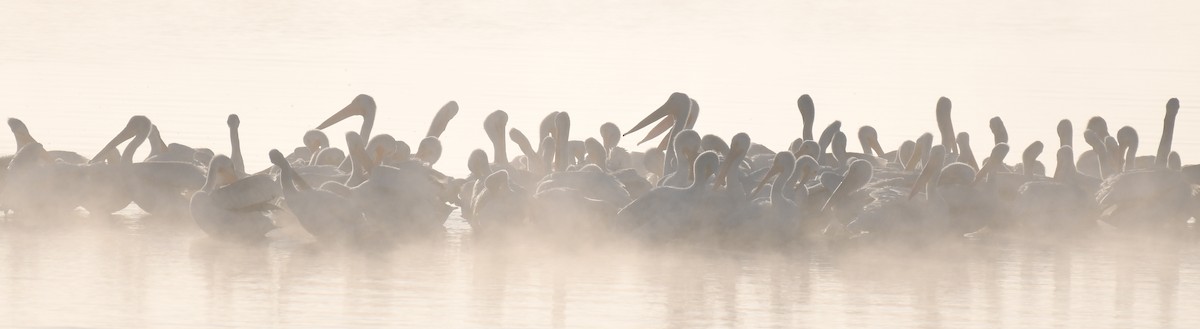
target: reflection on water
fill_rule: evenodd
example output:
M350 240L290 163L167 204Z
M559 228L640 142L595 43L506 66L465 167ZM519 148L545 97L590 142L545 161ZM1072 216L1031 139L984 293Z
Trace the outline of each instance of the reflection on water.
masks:
M821 247L746 251L635 246L615 242L584 246L539 243L531 239L479 240L457 218L449 222L446 236L383 250L353 250L312 244L286 234L265 245L251 246L213 242L192 227L165 219L116 217L110 220L80 219L78 223L43 227L3 224L0 229L0 326L156 327L294 325L338 327L804 327L822 325L850 327L1194 327L1200 320L1190 303L1200 297L1200 284L1196 283L1200 253L1194 241L1133 238L1104 233L1087 242L1041 243L1005 241L962 241L922 249L890 248L825 249Z

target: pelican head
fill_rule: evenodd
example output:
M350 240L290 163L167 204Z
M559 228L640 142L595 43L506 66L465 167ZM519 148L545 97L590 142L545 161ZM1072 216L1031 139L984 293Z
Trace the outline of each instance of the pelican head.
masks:
M868 125L864 125L859 129L858 136L864 154L871 155L874 151L874 155L882 156L884 153L878 139L878 134L875 128Z
M396 151L393 158L397 161L405 161L410 159L412 155L412 151L410 146L406 142L397 140L393 142L393 149Z
M960 154L959 154L958 160L968 165L974 169L978 169L978 164L973 154L973 152L970 146L970 135L966 131L962 132L959 132L956 138Z
M127 160L127 162L132 162L133 152L140 141L146 138L151 128L151 122L147 117L140 115L135 115L129 119L125 128L107 144L106 144L96 156L92 158L90 162L94 163L104 160L104 156L109 149L115 149L117 145L133 138L136 143L131 142L125 152L121 152L123 156L123 160Z
M387 134L380 134L370 138L366 145L366 149L372 160L375 165L380 165L387 159L394 157L396 152L395 146L397 141L391 136Z
M695 175L692 185L693 188L698 188L706 186L713 176L719 169L719 156L714 152L710 151L706 151L697 156L694 164L693 165L693 172Z
M805 94L800 96L797 101L797 105L801 114L803 122L803 138L806 140L813 140L813 132L812 134L813 121L815 117L815 107L812 98L807 94Z
M751 144L751 140L747 133L742 132L735 135L731 141L731 145L718 173L716 179L717 184L727 184L726 179L730 171L741 163L745 157Z
M707 134L702 137L701 141L702 149L708 151L706 150L711 150L716 152L719 154L729 154L729 145L725 143L725 141L718 136L710 134Z
M455 101L450 101L444 105L439 110L432 121L428 130L426 136L440 137L447 127L449 122L456 116L459 110L459 104Z
M1035 141L1028 146L1024 151L1022 155L1022 166L1025 175L1031 176L1036 173L1037 160L1036 159L1043 151L1044 147L1043 143L1039 141Z
M554 165L555 171L566 171L569 164L569 157L573 155L569 151L569 141L571 123L570 116L567 112L563 111L558 113L555 117L555 123L552 136L555 140L554 146L555 150Z
M673 126L676 121L686 125L687 118L692 106L692 100L684 93L675 92L671 94L666 102L653 112L631 128L621 136L625 136L641 129L656 121L663 120L659 125L654 128L639 144L658 136Z
M1086 129L1095 132L1099 138L1103 139L1105 137L1109 136L1108 127L1105 119L1099 116L1095 116L1090 118L1087 124Z
M594 138L589 137L589 138L585 140L585 147L586 153L585 158L588 163L605 168L607 167L607 151L604 147L603 144Z
M436 137L428 136L421 140L415 156L425 162L431 165L435 164L439 160L442 153L442 146L440 140Z
M329 148L329 140L325 133L320 130L314 130L310 130L305 133L302 140L306 148L315 153L317 151L323 148Z
M1073 126L1070 120L1066 119L1062 119L1057 126L1057 131L1060 142L1060 146L1073 146Z
M1005 158L1011 149L1007 143L1001 143L994 146L988 158L985 162L980 170L976 173L975 180L976 183L982 182L987 176L1000 168L1003 164Z
M485 132L492 143L494 152L493 155L494 158L493 162L498 164L507 163L508 159L506 152L505 130L509 117L505 111L500 110L496 110L486 117L483 124Z
M1007 143L1008 141L1008 134L1005 125L1003 121L1000 117L992 117L989 122L989 126L994 136L994 144Z
M352 116L358 115L363 117L363 122L359 135L363 138L369 138L375 117L376 111L376 104L372 96L361 94L353 98L352 102L317 126L316 129L321 130L333 125Z
M234 161L229 157L222 154L218 154L213 156L208 166L208 173L206 182L204 186L201 190L208 191L225 186L237 181L237 176L234 167Z
M821 212L825 212L829 210L834 201L842 198L850 193L863 187L871 180L873 167L869 161L857 159L851 162L842 180L833 191L828 199L824 204Z
M230 114L227 118L227 126L232 129L237 129L240 125L240 118L235 114Z
M8 124L16 140L17 148L19 149L24 146L32 143L36 143L36 140L31 135L27 127L21 120L14 118L8 118Z
M771 167L761 181L752 191L750 195L753 196L758 194L768 181L777 176L783 176L784 180L788 178L792 175L795 168L796 160L795 155L790 152L778 152L775 156Z
M1077 172L1075 165L1073 151L1072 147L1068 145L1061 145L1056 155L1057 161L1056 169L1053 177L1057 180L1061 180L1074 176Z
M314 156L314 161L312 161L311 165L324 165L337 166L345 160L346 156L345 152L336 148L322 148Z
M959 162L954 162L941 169L941 172L936 183L937 186L942 186L957 185L964 186L972 184L976 175L976 171L967 164Z
M904 167L914 171L917 167L928 154L932 146L933 135L930 133L924 133L917 139L914 150L911 157L908 160Z
M1138 135L1135 129L1129 126L1124 126L1117 131L1117 140L1119 149L1123 151L1125 155L1123 170L1129 170L1136 169L1136 154L1139 142Z
M610 150L618 145L621 138L621 133L619 127L615 124L611 122L606 122L600 126L600 132L603 144L606 150Z
M697 132L690 129L682 130L676 137L675 146L676 159L682 163L687 163L695 159L698 155L701 149L701 138Z
M939 176L943 168L945 157L945 148L940 145L930 147L930 161L922 169L913 185L910 189L908 195L908 199L913 199L921 188L925 188L928 192L929 182L936 182L935 176Z
M468 158L468 168L473 177L485 177L492 172L491 171L486 152L480 149L475 149L470 154Z
M951 117L951 100L945 97L940 97L937 102L936 107L936 120L938 124L942 139L942 145L951 153L957 153L957 145L955 142L955 135Z
M824 154L827 148L832 141L836 133L840 131L841 126L841 122L835 120L826 127L821 134L819 138L818 143L820 147L820 153Z

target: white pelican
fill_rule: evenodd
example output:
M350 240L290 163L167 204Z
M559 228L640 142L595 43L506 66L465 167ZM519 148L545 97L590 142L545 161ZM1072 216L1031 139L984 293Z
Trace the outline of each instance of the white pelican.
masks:
M705 204L700 200L706 200L705 194L712 193L708 188L714 174L719 168L719 158L714 152L708 151L697 156L694 166L695 179L690 186L683 188L664 186L657 187L620 210L617 215L619 223L632 228L635 235L652 240L662 241L678 238L697 229L700 224L718 221L720 213L711 211L722 207L732 209L732 205L720 204Z
M291 163L306 165L314 163L314 158L320 150L330 147L328 138L322 131L313 129L306 132L302 138L303 146L297 148L285 158Z
M803 125L802 138L805 140L813 140L813 132L812 130L815 117L815 107L812 98L807 94L802 94L797 101L797 105L802 117Z
M198 166L206 166L213 155L211 150L194 148L181 144L176 143L166 144L161 137L160 133L156 125L152 124L150 130L148 137L148 141L151 147L151 152L144 161L147 162L184 162L191 163Z
M21 120L14 118L8 118L8 124L16 140L16 145L18 150L26 145L38 142L30 133L26 125ZM61 161L70 164L85 164L89 159L77 153L69 151L59 151L51 150L47 152L50 157L56 161Z
M88 208L89 212L104 214L110 213L127 205L126 196L130 197L142 209L148 213L159 215L171 215L186 214L192 193L200 189L206 181L204 171L190 162L145 162L133 163L134 153L145 140L151 128L150 120L143 116L134 116L130 120L125 129L112 140L92 159L93 165L89 167L87 180L88 190L88 200L85 204L85 209L89 204L96 209ZM130 139L120 162L99 165L117 145Z
M494 231L520 228L524 226L531 216L531 210L532 196L524 188L510 184L507 170L499 170L489 175L481 184L480 192L472 201L471 209L472 215L468 221L474 232L487 234Z
M1192 186L1180 171L1169 166L1175 119L1179 109L1179 101L1173 98L1167 102L1162 139L1156 160L1156 169L1130 171L1110 176L1103 183L1096 197L1101 211L1100 219L1114 226L1132 229L1150 229L1175 228L1185 223L1191 212Z
M346 136L348 148L350 149L352 166L366 173L365 180L356 185L353 174L347 185L350 198L357 206L362 208L368 222L381 228L390 235L407 234L421 234L442 230L444 222L451 209L442 199L443 185L434 171L423 163L412 161L403 163L398 167L382 165L375 166L366 153L365 146L360 136L353 132L348 132Z
M68 213L78 205L81 191L77 183L82 180L81 167L56 161L44 148L40 143L32 142L21 148L13 157L7 167L7 176L0 189L0 204L19 214L28 214L52 217Z
M302 227L320 241L329 242L346 242L364 238L373 233L366 221L362 212L352 201L341 195L319 188L314 188L295 172L285 157L277 150L271 150L269 154L272 163L281 169L280 181L286 206L296 217Z
M655 121L662 119L659 125L653 128L647 135L643 142L669 130L669 134L664 139L666 145L660 145L659 149L674 150L674 139L682 130L687 129L689 121L694 122L690 117L693 101L685 94L676 92L671 95L665 103L629 130L623 136L637 131ZM673 172L678 161L674 152L665 152L662 174ZM683 167L688 163L683 162Z
M773 161L773 165L759 184L755 189L756 192L763 187L767 181L773 178L773 183L766 197L757 199L748 204L751 208L741 213L747 214L739 223L735 223L740 231L752 239L769 239L774 242L782 242L796 234L800 228L800 210L798 205L791 199L795 192L791 191L794 187L798 174L794 173L796 168L796 156L788 150L777 154Z
M261 178L252 178L238 179L233 160L224 155L215 155L209 165L209 172L204 186L191 197L190 204L191 214L199 228L211 237L218 239L244 241L257 241L265 238L265 234L276 228L272 219L264 213L277 208L272 204L279 196L279 188L272 184L262 184Z
M1070 234L1094 226L1098 213L1091 191L1097 189L1099 181L1076 171L1072 148L1063 144L1057 152L1057 164L1053 180L1038 180L1027 182L1019 188L1017 197L1014 203L1013 216L1023 227L1036 233L1053 234Z

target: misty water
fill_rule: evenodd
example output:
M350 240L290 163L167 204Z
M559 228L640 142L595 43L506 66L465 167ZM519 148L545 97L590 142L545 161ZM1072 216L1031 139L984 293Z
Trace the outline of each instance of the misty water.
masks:
M1007 121L1013 145L1055 141L1054 126L1065 117L1080 127L1089 116L1104 115L1112 130L1127 124L1140 130L1144 150L1155 150L1166 99L1177 96L1182 102L1174 146L1187 164L1200 160L1200 66L1200 4L1193 2L1058 1L956 2L687 1L566 3L558 1L346 1L335 4L280 1L0 1L0 116L21 118L46 147L94 155L135 113L150 116L167 141L228 151L225 115L239 113L246 164L253 172L268 166L266 150L299 147L301 135L361 92L374 96L380 107L375 129L415 144L439 106L453 99L463 108L442 137L445 153L436 168L451 175L464 176L468 152L490 146L480 126L485 115L499 108L509 112L509 126L532 130L548 111L570 110L577 134L593 136L605 120L627 128L679 90L702 104L696 130L727 137L744 130L757 142L781 150L800 133L796 97L807 92L816 100L818 127L836 119L848 127L875 125L886 149L935 128L932 109L939 95L953 99L955 128L976 134L975 145L989 144L987 119L999 115ZM265 245L247 246L212 241L184 219L149 217L133 206L115 215L44 220L44 225L0 225L0 327L216 327L302 326L327 327L982 327L1195 327L1200 324L1200 251L1193 238L1145 238L1105 231L1085 241L968 240L913 250L796 248L736 250L699 246L670 248L611 242L564 244L533 237L497 241L476 239L456 212L443 235L385 250L357 250L318 245L285 233ZM331 136L358 128L356 122L335 126ZM12 141L0 143L0 155L16 151Z

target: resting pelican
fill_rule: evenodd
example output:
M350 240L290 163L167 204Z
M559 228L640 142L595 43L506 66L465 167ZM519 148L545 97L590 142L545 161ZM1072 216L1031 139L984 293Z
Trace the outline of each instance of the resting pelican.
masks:
M122 154L122 162L105 166L91 166L87 180L89 199L100 199L87 202L97 209L87 208L91 213L111 213L118 204L122 209L127 203L125 193L142 209L148 213L159 215L166 214L171 215L186 214L191 194L201 188L206 181L204 171L190 162L132 162L135 151L145 140L151 128L150 120L143 116L134 116L130 120L125 129L112 140L92 159L92 163L101 163L119 143L131 140Z
M250 178L238 179L233 160L224 155L215 155L208 166L209 172L204 186L191 197L190 204L191 214L199 228L211 237L218 239L244 241L257 241L265 238L265 234L276 228L272 219L264 213L277 208L272 204L279 196L278 186L271 184L262 184L262 179Z
M272 163L281 169L280 181L287 208L294 214L303 228L319 240L326 242L347 242L368 236L372 233L360 209L356 207L352 201L341 195L322 189L312 187L294 171L290 164L278 150L272 150L268 153Z
M778 152L773 161L773 165L755 190L760 190L770 178L774 178L767 197L758 199L750 203L750 215L739 223L740 231L754 238L766 238L776 241L785 241L800 230L800 209L796 202L791 199L794 195L788 195L789 190L794 188L795 182L799 175L795 174L797 160L794 154L788 151Z
M494 231L520 228L524 226L530 217L532 197L524 188L510 184L507 170L501 170L493 173L485 179L478 195L473 199L471 208L472 214L468 222L471 226L474 232L487 234Z
M1027 182L1019 188L1017 197L1014 203L1013 217L1024 227L1037 233L1056 234L1074 233L1094 225L1097 216L1096 205L1088 191L1095 191L1099 181L1079 173L1075 167L1073 152L1070 146L1062 145L1057 153L1057 166L1052 180L1040 180Z
M7 167L7 176L0 189L0 204L15 212L52 217L68 213L79 204L80 190L77 185L83 174L79 166L58 162L46 151L40 143L32 142L21 148L13 157Z
M8 118L8 124L16 140L17 150L29 144L38 142L30 133L26 125L21 120L14 118ZM87 162L87 158L75 152L67 151L55 151L51 150L46 152L53 160L71 164L83 164Z
M318 152L325 148L330 147L328 137L322 131L313 129L306 132L302 138L303 146L297 148L285 158L291 163L297 163L307 165L315 163L314 159Z
M176 143L166 144L161 137L160 133L156 125L152 124L149 133L148 138L151 148L150 155L143 161L148 162L185 162L200 166L206 165L213 155L211 150L194 148L181 144Z
M668 240L680 237L696 229L702 223L718 221L720 213L710 212L714 209L724 207L731 209L730 205L712 204L704 204L698 201L704 200L704 195L711 192L708 188L714 173L719 169L719 157L713 152L709 151L698 155L694 165L695 179L690 186L683 188L664 186L657 187L620 210L617 215L619 223L634 229L636 235L652 240Z
M346 136L348 148L350 149L352 166L364 173L363 179L356 179L353 175L345 186L349 188L348 194L353 202L364 211L368 222L381 228L391 235L416 233L418 234L442 230L444 222L451 209L440 199L444 188L433 170L423 163L412 161L403 163L398 167L374 164L366 153L364 144L358 133L348 132Z

